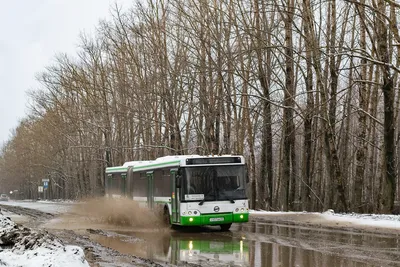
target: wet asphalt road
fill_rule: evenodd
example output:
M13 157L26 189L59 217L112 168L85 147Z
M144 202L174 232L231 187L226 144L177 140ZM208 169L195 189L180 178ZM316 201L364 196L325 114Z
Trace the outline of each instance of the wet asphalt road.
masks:
M122 229L108 228L86 228L76 232L105 247L111 248L121 254L137 256L163 265L194 266L253 266L284 267L298 266L311 267L318 266L335 267L400 266L400 234L356 231L312 226L280 223L263 218L252 217L249 223L232 226L231 231L221 232L218 227L209 227L189 229L182 228L174 230L164 229L138 229L126 228ZM19 212L36 220L40 218L39 213L31 212L26 209L20 209ZM10 211L18 212L18 208L10 208ZM46 220L50 217L49 213L40 211L47 215Z
M156 261L167 262L178 265L187 262L204 266L255 266L282 267L301 266L308 267L321 266L334 267L355 266L359 267L376 266L400 266L400 236L383 235L368 233L358 233L328 229L314 229L303 227L281 225L265 222L253 221L242 225L237 225L227 232L221 232L218 228L206 227L193 230L181 229L170 232L120 231L108 237L103 234L93 234L92 238L104 245L125 253L136 255Z

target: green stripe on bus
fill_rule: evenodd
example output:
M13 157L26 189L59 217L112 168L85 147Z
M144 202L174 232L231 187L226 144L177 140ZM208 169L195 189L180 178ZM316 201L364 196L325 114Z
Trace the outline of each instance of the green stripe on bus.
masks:
M231 213L224 213L222 214L209 215L191 216L181 216L181 225L189 226L202 225L217 225L227 223L232 223L233 221L233 214ZM217 221L212 221L212 219L217 219L215 218L222 219Z
M108 173L114 171L127 171L127 167L108 167L110 168L106 168L106 173Z
M161 201L155 201L153 202L159 204L162 203L160 204L170 203L170 201L165 201L159 200Z
M249 213L237 213L233 214L233 222L238 223L244 222L248 222L249 218Z
M187 226L210 225L215 225L231 223L237 223L248 222L248 213L223 213L219 214L208 214L197 216L181 216L181 225Z
M153 164L146 165L142 166L137 166L136 168L133 164L133 169L134 171L142 169L150 168L159 167L167 165L176 164L180 163L180 160L177 161L165 162ZM110 168L106 168L106 173L107 173L115 171L127 171L128 167L108 167Z
M180 163L180 159L179 161L166 162L154 164L147 165L143 166L139 166L137 167L133 166L134 170L148 168L162 166L167 165Z

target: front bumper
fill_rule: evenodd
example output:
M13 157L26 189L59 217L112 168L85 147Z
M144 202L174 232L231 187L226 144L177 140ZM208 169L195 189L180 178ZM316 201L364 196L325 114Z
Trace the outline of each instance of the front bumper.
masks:
M186 226L190 226L211 225L216 225L234 223L239 223L248 222L249 213L221 213L219 214L204 214L197 216L181 216L181 225Z

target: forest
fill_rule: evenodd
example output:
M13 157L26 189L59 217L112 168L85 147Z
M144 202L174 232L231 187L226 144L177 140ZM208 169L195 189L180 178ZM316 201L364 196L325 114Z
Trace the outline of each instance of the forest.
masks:
M48 196L52 198L77 199L102 195L104 191L104 172L106 167L122 165L125 161L154 159L161 156L190 154L209 155L236 154L245 156L250 180L250 206L254 209L323 211L329 209L345 212L370 213L399 213L400 189L398 177L400 126L399 110L400 36L399 32L400 4L394 0L168 0L137 0L128 7L114 6L110 8L112 19L99 21L94 34L81 33L75 55L59 53L37 77L40 85L28 92L30 110L13 131L12 137L0 147L0 182L5 190L15 190L20 198L36 198L43 178L49 179Z

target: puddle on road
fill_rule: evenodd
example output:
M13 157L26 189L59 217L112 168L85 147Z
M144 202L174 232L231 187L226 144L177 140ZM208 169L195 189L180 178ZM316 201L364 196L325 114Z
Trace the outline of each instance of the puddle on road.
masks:
M294 266L305 267L315 267L319 266L334 267L366 267L389 266L400 266L400 241L399 236L393 237L381 235L374 235L358 233L338 232L281 226L276 226L263 223L259 224L252 223L234 227L231 232L221 232L215 228L204 228L188 232L163 230L119 231L110 236L99 235L95 234L90 237L105 246L113 248L123 253L134 255L158 261L181 265L187 262L205 266L251 266L290 267Z
M204 266L227 266L310 267L359 267L400 266L400 233L391 235L383 234L369 234L298 226L282 225L265 222L252 222L233 226L230 232L220 232L219 227L201 228L191 230L181 229L176 231L161 227L157 216L139 208L131 203L117 202L102 202L105 200L94 200L66 215L50 221L44 228L67 229L74 230L91 238L104 246L112 248L122 253L150 259L155 261L172 263L180 266L186 263L192 263Z
M214 231L209 229L205 232L201 231L182 232L178 231L173 231L147 232L143 231L137 232L116 232L115 236L93 235L90 237L104 246L113 248L123 253L129 254L161 262L166 262L177 265L182 265L182 263L191 263L198 264L202 266L224 266L228 265L233 266L249 266L249 249L248 242L236 237L231 233L220 234L219 229ZM134 237L130 241L129 237Z
M295 266L314 267L312 266L349 267L400 266L400 233L391 235L383 234L360 233L328 229L308 228L306 227L278 225L264 222L251 222L251 223L240 225L238 231L244 232L249 241L250 261L249 266L279 266L284 267Z

